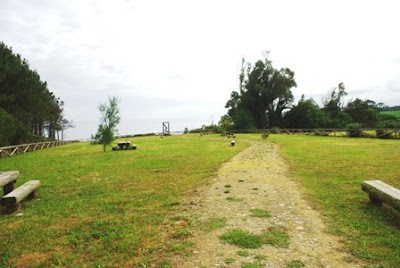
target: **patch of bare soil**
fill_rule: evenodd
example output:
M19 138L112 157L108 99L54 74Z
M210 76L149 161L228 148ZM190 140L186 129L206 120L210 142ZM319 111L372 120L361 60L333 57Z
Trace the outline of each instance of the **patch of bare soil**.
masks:
M312 209L302 197L300 185L291 178L288 173L288 168L284 160L280 155L278 146L270 143L255 143L222 166L210 185L199 190L195 196L190 200L191 208L189 212L197 216L199 222L206 222L214 218L227 218L226 226L209 232L202 231L199 227L190 239L196 245L191 248L188 256L176 256L173 262L173 267L240 267L247 264L259 265L251 267L362 267L361 263L343 250L338 237L328 234L325 230L325 226L318 212ZM218 238L223 234L232 229L239 229L256 234L266 231L272 227L286 230L289 237L289 246L285 248L267 245L254 249L244 249L226 242ZM265 218L251 217L251 209L262 209L270 212L271 217Z

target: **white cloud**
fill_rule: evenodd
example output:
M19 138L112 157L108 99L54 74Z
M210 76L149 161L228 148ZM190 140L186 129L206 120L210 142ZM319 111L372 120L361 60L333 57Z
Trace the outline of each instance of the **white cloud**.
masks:
M167 117L178 119L174 126L181 127L180 122L210 123L212 116L215 123L225 111L224 106L232 90L236 90L241 57L253 62L262 57L261 52L269 49L275 67L288 67L294 71L298 87L293 90L295 96L305 95L318 101L333 87L343 80L350 95L357 94L390 104L400 104L400 98L393 77L397 77L400 68L395 59L400 59L400 38L397 34L400 18L396 15L399 8L397 1L234 1L185 1L181 0L161 1L115 1L41 0L35 1L21 0L17 1L5 0L0 2L0 35L3 41L27 59L49 85L50 89L64 100L67 117L75 121L78 127L70 132L71 138L88 136L96 130L98 117L97 106L111 95L117 95L122 99L121 108L123 115L120 130L129 131L132 124L143 125L136 127L142 131L149 132Z

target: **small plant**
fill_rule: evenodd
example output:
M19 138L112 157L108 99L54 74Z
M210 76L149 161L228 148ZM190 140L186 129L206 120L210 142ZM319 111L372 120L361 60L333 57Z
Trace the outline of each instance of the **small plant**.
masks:
M347 134L350 137L363 137L363 132L361 128L362 127L361 124L357 123L351 123L353 124L349 124L346 126Z
M187 242L179 243L175 243L171 245L171 251L176 252L180 252L184 250L189 247L193 247L195 244L193 242L185 241Z
M233 202L241 202L245 199L240 198L232 197L227 197L226 200Z
M241 267L244 268L260 268L262 267L261 264L257 263L243 262L245 263L242 263Z
M237 251L237 255L243 257L248 257L249 255L249 251L245 250L243 251Z
M269 134L270 133L265 132L267 133L262 133L261 136L262 139L264 140L268 138Z
M266 260L266 256L265 255L257 254L257 256L256 254L254 258L259 261Z
M231 192L229 190L225 190L224 193L227 194Z
M269 232L265 232L260 234L253 234L239 229L235 229L231 230L220 236L220 240L221 239L231 244L233 244L242 248L258 248L265 244L267 244L278 247L288 247L289 243L289 239L288 235L281 230L273 228L270 228Z
M240 182L240 183L245 181L241 179L237 181Z
M190 230L186 227L179 227L181 228L177 228L172 234L173 238L180 239L190 236L192 234Z
M260 189L258 188L252 188L252 190L256 190L255 191Z
M293 260L289 262L288 261L287 266L289 268L298 268L305 267L305 263L303 261L299 260Z
M240 230L241 229L236 229L229 231L219 237L219 238L231 244L233 244L242 248L258 248L262 246L263 242L260 235L254 234Z
M226 226L227 219L223 217L221 218L212 218L205 222L201 224L200 229L201 230L205 232L210 232L214 230L222 228Z
M233 187L229 184L224 185L225 188L229 188Z
M271 217L270 212L266 210L260 209L251 209L250 212L253 213L249 216L254 217L263 218L267 218Z
M225 260L225 264L230 265L228 264L233 264L235 261L236 260L232 258L228 258L226 259Z

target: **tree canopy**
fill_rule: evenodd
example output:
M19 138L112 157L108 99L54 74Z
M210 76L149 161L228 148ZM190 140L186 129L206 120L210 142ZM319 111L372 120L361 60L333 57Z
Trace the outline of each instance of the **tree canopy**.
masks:
M94 143L103 144L103 151L105 151L107 146L114 140L117 133L117 126L120 121L119 110L118 106L119 102L118 98L114 96L115 97L109 97L108 104L104 103L99 106L99 110L101 114L100 122L97 133L92 137L92 142Z
M1 132L0 146L37 141L46 138L54 140L59 130L61 130L60 123L63 119L63 102L49 90L45 81L42 81L36 70L31 70L27 60L22 58L19 54L14 54L11 48L0 42L0 121L8 123L2 126ZM9 131L8 135L2 132Z
M248 63L243 58L241 71L239 77L239 91L233 91L225 106L228 110L227 114L220 118L220 126L225 130L248 131L275 127L298 128L345 128L355 124L360 127L386 127L393 128L400 127L400 120L394 116L378 112L384 108L389 109L382 103L376 103L371 100L362 100L358 98L345 103L346 92L344 83L340 82L337 87L333 88L322 101L322 108L311 98L307 99L303 95L297 104L293 104L294 98L291 89L297 86L294 77L294 72L287 68L275 69L268 59L257 61L254 66Z
M231 97L228 101L225 107L229 109L228 114L233 120L235 128L247 128L254 127L259 129L281 125L283 112L289 108L294 99L291 90L296 84L294 77L294 73L288 68L275 69L272 65L271 61L266 60L256 62L254 66L248 64L246 69L243 64L241 73L239 77L240 81L240 92L232 92Z

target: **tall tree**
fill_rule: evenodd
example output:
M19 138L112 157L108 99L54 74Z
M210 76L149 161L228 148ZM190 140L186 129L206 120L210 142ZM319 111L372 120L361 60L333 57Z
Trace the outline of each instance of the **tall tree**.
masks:
M102 104L98 107L101 114L100 123L98 130L94 138L96 142L103 145L103 151L105 152L107 146L114 140L117 133L117 126L120 121L119 110L118 106L119 102L118 98L114 96L115 97L109 97L108 104Z
M377 109L375 105L375 102L370 100L362 100L358 98L356 98L356 99L349 102L344 110L352 119L353 122L361 124L364 127L375 127L378 122L378 116L376 111Z
M62 101L48 90L47 83L42 81L39 75L35 70L31 70L27 60L22 58L19 54L14 54L11 48L0 42L0 107L10 115L19 127L20 131L17 131L11 142L16 143L30 142L44 138L46 132L48 139L55 139L55 133L58 126L57 122L62 112ZM19 133L27 133L23 136Z
M345 90L345 86L342 81L338 86L332 89L328 95L323 101L323 105L324 105L323 109L325 116L325 127L340 128L344 127L351 122L350 116L343 111L344 103L344 97L348 94Z
M298 104L293 106L291 110L286 113L284 119L286 127L293 128L315 128L319 127L323 125L323 113L313 99L305 99L304 94Z
M265 60L256 62L253 68L249 63L246 71L245 65L243 60L241 72L239 77L240 83L240 87L239 92L232 91L231 98L224 107L228 108L228 115L232 117L234 123L236 114L239 110L246 111L239 114L241 118L250 116L253 120L256 128L263 128L282 125L282 119L283 111L289 108L293 100L291 89L297 85L294 79L294 72L287 68L276 69L272 66L272 62L265 58Z

